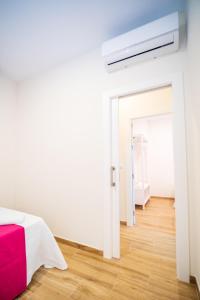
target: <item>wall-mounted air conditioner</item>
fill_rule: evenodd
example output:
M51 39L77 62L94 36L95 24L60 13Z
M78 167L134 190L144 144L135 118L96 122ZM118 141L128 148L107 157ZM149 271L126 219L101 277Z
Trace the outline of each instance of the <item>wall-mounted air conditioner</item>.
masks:
M152 22L107 41L103 43L102 49L102 53L104 60L106 68L109 72L117 70L126 67L131 64L154 58L170 53L177 51L179 47L179 14L175 12Z

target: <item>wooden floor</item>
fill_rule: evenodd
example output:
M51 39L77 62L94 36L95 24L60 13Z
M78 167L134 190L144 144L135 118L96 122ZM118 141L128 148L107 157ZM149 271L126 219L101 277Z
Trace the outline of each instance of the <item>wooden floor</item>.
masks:
M61 299L88 300L95 300L100 299L111 300L129 300L133 299L140 300L162 300L178 299L182 300L191 299L197 299L196 288L192 285L182 283L176 280L175 263L175 224L173 203L172 200L160 199L151 199L144 210L137 209L137 226L129 228L124 225L121 226L121 260L107 260L96 254L68 246L60 243L61 248L70 268L66 271L61 271L54 269L47 269L41 268L35 275L27 290L19 299L57 300Z

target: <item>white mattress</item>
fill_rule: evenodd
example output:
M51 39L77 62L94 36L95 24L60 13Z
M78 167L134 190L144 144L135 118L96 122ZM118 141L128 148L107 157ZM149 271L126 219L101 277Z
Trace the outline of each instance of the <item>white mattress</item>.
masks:
M35 271L41 266L44 266L48 268L56 267L57 268L63 270L67 269L67 264L55 240L53 235L48 227L42 218L38 217L28 214L16 211L19 216L22 214L24 217L22 218L23 220L19 225L23 226L25 230L26 249L27 269L27 285L29 284ZM6 217L6 214L10 216L10 213L14 211L4 208L0 208L1 213L3 213Z

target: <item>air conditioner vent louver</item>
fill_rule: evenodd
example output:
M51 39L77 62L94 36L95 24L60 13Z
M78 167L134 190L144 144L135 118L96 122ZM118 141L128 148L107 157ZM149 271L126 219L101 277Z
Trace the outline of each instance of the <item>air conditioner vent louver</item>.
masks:
M120 60L109 63L108 62L108 66L124 61L140 55L156 50L167 46L175 44L173 43L175 42L171 42L166 44L165 44L161 46L156 47L151 49L146 50L142 52L129 56L125 58L121 59Z

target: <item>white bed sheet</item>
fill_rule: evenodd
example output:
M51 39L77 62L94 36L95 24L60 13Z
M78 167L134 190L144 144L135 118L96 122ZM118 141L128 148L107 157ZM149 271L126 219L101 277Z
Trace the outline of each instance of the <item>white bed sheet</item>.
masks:
M25 232L26 248L27 270L27 285L29 284L35 271L39 269L40 266L44 266L47 268L51 268L55 267L59 269L64 270L68 267L66 262L55 240L53 235L48 227L42 218L21 212L16 211L19 215L23 214L24 218L23 222L18 225L24 226ZM4 208L0 208L1 212L9 215L12 210Z

